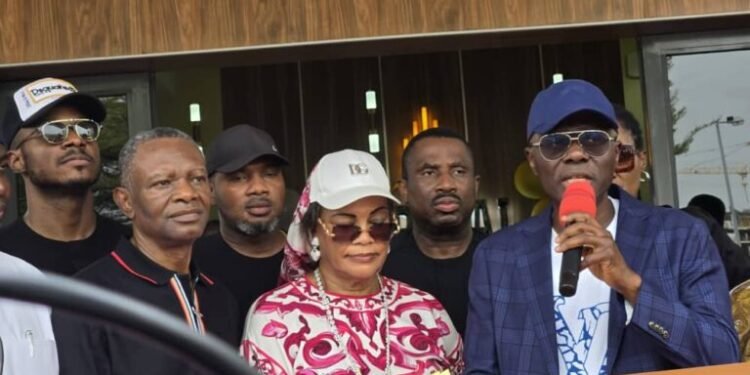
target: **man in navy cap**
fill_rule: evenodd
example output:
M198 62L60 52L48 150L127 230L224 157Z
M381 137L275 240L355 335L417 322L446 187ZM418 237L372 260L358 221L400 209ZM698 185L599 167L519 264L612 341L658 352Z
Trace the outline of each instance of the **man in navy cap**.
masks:
M287 159L281 154L270 135L261 129L249 125L241 124L226 129L209 145L206 163L215 202L218 209L220 222L219 233L208 235L198 240L194 246L194 257L204 270L229 288L238 302L239 315L243 320L252 303L262 294L277 287L286 236L279 226L279 220L284 208L285 184L283 169L288 163Z
M23 86L9 98L8 108L0 128L1 141L8 146L8 167L23 178L27 210L21 217L0 231L0 242L5 250L42 270L71 275L112 250L121 234L120 225L95 214L92 187L100 174L101 162L97 140L102 130L101 122L106 116L105 108L97 98L80 92L69 82L53 78L44 78Z
M582 80L566 80L539 92L532 105L528 121L526 157L551 201L550 207L539 215L496 233L480 244L475 255L469 286L470 301L465 356L468 374L514 374L521 373L572 374L627 373L735 362L738 358L738 339L732 323L726 279L719 257L705 224L677 210L656 207L639 202L612 184L619 144L615 140L617 125L612 105L597 87ZM596 215L574 212L559 219L558 213L563 192L571 182L588 183L594 188ZM570 297L559 293L559 277L563 253L583 247L577 292Z

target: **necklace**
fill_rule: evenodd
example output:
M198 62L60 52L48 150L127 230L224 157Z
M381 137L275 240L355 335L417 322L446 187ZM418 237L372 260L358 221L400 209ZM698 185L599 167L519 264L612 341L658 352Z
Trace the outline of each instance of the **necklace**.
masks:
M356 366L351 356L346 349L345 343L336 326L333 316L333 310L330 305L330 299L328 295L325 291L323 281L318 267L314 272L314 277L316 281L318 288L321 292L322 296L322 302L324 306L328 323L339 346L345 350L350 369L357 375L362 375L360 367ZM378 275L378 282L380 289L380 296L382 304L382 312L385 318L385 336L386 360L385 375L391 375L391 370L390 341L388 337L389 333L388 304L385 294L381 277Z

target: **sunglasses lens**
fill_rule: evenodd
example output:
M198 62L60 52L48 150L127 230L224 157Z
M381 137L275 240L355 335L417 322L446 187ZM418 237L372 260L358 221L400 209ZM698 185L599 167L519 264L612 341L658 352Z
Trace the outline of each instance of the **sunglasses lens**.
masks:
M346 242L344 243L352 242L359 236L361 232L361 228L355 225L350 224L348 225L334 225L331 230L332 232L334 241L339 242Z
M99 132L99 128L98 124L92 121L83 121L75 125L76 132L80 138L84 140L89 142L94 141L98 138Z
M390 241L392 235L395 230L395 224L391 223L376 223L370 225L370 228L369 232L371 237L376 241L385 242Z
M546 135L540 139L539 147L542 154L545 158L553 160L562 157L568 149L571 143L571 138L565 134L556 134L555 133Z
M618 157L618 162L616 168L616 173L622 173L629 172L634 169L635 165L635 150L634 146L630 145L620 145Z
M51 122L44 125L40 130L43 137L47 142L55 144L64 142L63 141L67 138L68 130L66 125L62 123Z
M609 150L610 139L607 133L599 131L584 131L579 134L578 140L585 152L592 156L602 156Z

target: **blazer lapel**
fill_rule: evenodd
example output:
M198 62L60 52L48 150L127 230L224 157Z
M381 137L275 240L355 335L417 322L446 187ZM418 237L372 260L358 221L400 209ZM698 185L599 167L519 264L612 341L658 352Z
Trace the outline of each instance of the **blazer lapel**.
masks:
M531 219L532 221L525 231L525 242L526 250L519 261L520 268L530 271L524 274L525 286L530 308L529 314L534 318L534 331L541 348L541 352L549 373L554 374L559 373L554 316L552 281L550 276L551 268L550 240L551 234L551 215L552 209L548 208L541 214Z

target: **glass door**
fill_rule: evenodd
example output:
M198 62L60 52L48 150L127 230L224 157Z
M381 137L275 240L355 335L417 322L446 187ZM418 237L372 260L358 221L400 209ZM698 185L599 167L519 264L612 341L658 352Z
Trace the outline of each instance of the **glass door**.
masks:
M750 168L750 125L745 119L750 120L750 44L750 32L734 32L645 39L643 45L645 78L650 127L652 161L654 173L655 198L657 203L684 207L695 198L711 204L702 207L719 220L738 243L750 246L750 202L747 179Z

